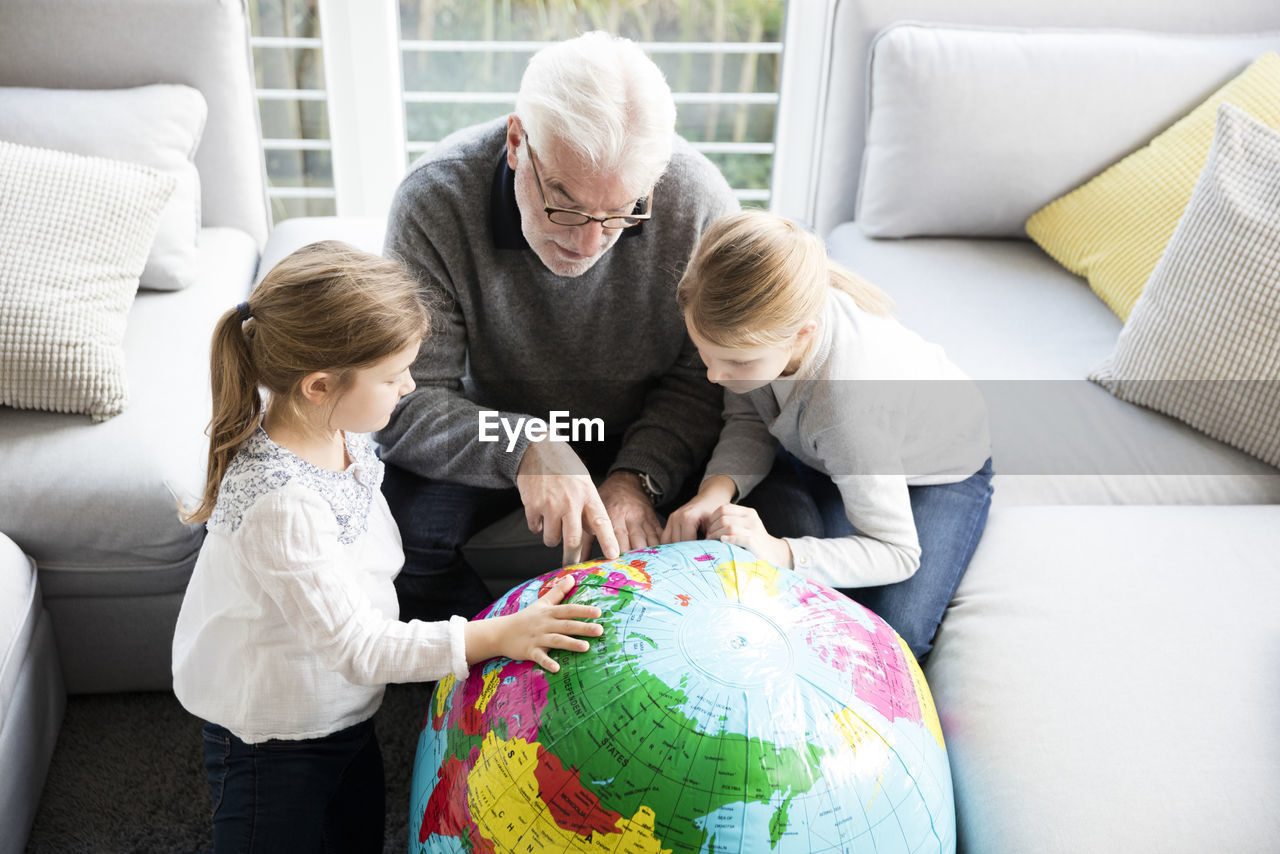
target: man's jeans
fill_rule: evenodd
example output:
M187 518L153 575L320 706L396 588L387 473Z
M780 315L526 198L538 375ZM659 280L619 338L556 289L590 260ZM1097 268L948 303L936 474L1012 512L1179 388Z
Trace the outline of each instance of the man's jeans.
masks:
M404 567L395 580L402 621L417 619L428 621L446 620L456 614L470 619L495 599L473 567L468 564L460 549L471 537L523 505L516 487L499 489L471 486L422 477L386 462L382 490L401 534L405 558ZM619 451L621 437L612 437L602 442L572 446L597 481L604 476Z
M463 557L460 547L476 533L522 505L517 488L491 489L424 478L391 464L386 464L382 489L401 534L406 564L395 580L402 620L440 621L456 614L470 619L492 602L493 598L483 581Z
M921 550L921 567L908 579L891 585L840 590L884 619L905 639L919 661L931 651L933 637L976 548L986 524L992 493L992 467L990 458L977 473L958 483L908 487L909 495ZM775 536L843 537L857 533L845 514L840 492L830 477L781 452L768 478L741 502L756 509L769 533Z
M204 757L213 810L214 845L217 854L279 854L291 852L346 854L381 854L384 843L385 815L384 767L372 719L327 736L296 741L272 740L251 746L220 726L207 722L204 727Z

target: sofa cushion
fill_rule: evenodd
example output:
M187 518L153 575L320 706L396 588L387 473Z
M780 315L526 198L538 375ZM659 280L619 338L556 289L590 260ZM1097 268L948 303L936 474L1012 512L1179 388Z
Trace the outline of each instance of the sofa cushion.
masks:
M66 90L0 87L0 139L31 146L137 163L175 177L175 189L163 211L140 281L140 287L172 290L184 287L195 277L196 241L200 227L200 179L193 160L204 126L207 110L203 96L194 88L176 85L153 85L119 90Z
M111 418L124 408L128 394L121 347L126 319L162 210L173 192L176 179L142 165L0 142L0 403L18 407L91 415L96 422Z
M902 241L872 239L851 223L834 229L828 240L830 254L887 291L897 304L899 320L929 340L942 345L951 360L977 381L988 403L996 480L995 503L1280 503L1280 471L1203 434L1172 418L1119 400L1086 379L1087 372L1110 354L1122 325L1081 280L1062 269L1035 246L1027 241L921 238Z
M890 26L875 39L870 54L867 125L856 220L874 236L1023 236L1026 219L1043 205L1090 178L1158 133L1264 52L1280 49L1280 33L1210 36L1114 31L1043 29L995 29L909 23Z
M34 630L43 609L34 562L9 538L0 533L0 730L8 716L15 686L32 642Z
M1084 185L1049 203L1027 221L1027 233L1066 268L1087 278L1093 288L1121 319L1127 319L1142 289L1154 269L1188 203L1212 142L1218 105L1229 102L1241 107L1273 127L1280 128L1280 55L1269 52L1141 149L1126 157Z
M943 727L953 774L961 852L1042 852L1160 851L1168 854L1273 850L1280 833L1280 777L1276 772L1280 758L1280 669L1276 665L1280 626L1273 613L1280 591L1275 555L1280 552L1280 507L993 507L987 529L941 625L925 668Z
M183 84L200 90L208 107L208 120L194 160L202 178L202 223L207 226L234 227L251 234L260 245L265 241L270 225L249 32L248 4L221 0L166 0L162 2L103 2L99 0L5 0L0 37L0 86L69 89L113 89L160 83Z
M1280 466L1280 132L1261 124L1230 104L1221 105L1217 133L1205 167L1182 219L1118 340L1115 353L1089 376L1121 399L1162 411L1276 466Z
M21 850L37 808L65 706L65 689L50 621L43 606L34 563L10 540L0 533L0 769L0 823L12 851Z
M257 248L251 237L237 230L206 228L200 239L199 279L181 292L139 292L130 312L124 346L126 367L131 387L131 404L121 415L102 424L54 413L0 409L0 527L39 563L46 597L83 593L157 592L156 588L181 591L202 538L201 527L181 524L177 514L178 499L191 503L203 490L207 445L204 433L209 418L208 359L210 336L218 315L245 297L256 270Z

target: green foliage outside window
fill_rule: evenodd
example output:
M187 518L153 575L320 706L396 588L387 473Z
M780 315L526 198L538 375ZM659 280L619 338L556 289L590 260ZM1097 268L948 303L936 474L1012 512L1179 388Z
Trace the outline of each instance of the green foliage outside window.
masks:
M465 0L400 0L401 39L411 42L539 42L559 40L600 28L642 42L779 42L784 0ZM402 53L405 92L514 93L529 54L526 50L406 51ZM651 52L675 93L773 93L778 90L778 53ZM693 142L771 143L774 131L776 105L740 103L696 104L679 104L677 130ZM447 103L407 103L406 128L410 144L435 142L454 130L509 112L511 103ZM320 49L259 48L254 52L260 89L324 89ZM262 102L263 133L266 138L326 139L329 135L324 101ZM314 0L249 0L255 35L320 37ZM268 151L268 172L274 186L333 186L329 152ZM767 189L772 159L769 153L709 153L735 189ZM332 213L332 200L276 200L303 213Z

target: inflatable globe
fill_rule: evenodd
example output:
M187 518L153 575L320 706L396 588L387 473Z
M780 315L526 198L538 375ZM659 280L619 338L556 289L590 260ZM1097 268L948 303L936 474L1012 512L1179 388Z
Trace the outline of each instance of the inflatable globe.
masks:
M562 669L553 675L528 662L495 659L473 667L465 680L445 677L435 690L420 734L414 768L409 835L411 852L806 852L953 852L956 838L952 786L940 725L924 677L904 642L880 618L829 588L755 559L748 551L707 540L632 551L616 560L573 565L514 588L480 616L509 614L531 603L563 573L578 579L569 600L599 606L604 633L586 653L553 652Z

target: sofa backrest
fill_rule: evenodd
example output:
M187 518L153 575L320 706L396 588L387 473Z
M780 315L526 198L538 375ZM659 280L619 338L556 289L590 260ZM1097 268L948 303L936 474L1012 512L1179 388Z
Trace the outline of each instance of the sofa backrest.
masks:
M1280 1L1266 0L1075 0L1069 3L1020 0L811 0L789 4L781 78L781 95L772 187L774 211L806 222L824 235L838 223L854 219L866 127L868 55L876 34L895 22L909 21L1001 27L1032 27L1122 29L1175 33L1244 33L1280 30Z
M0 86L84 89L124 88L154 83L182 83L199 89L207 101L208 117L195 160L201 179L203 225L237 227L264 244L270 223L245 0L4 0L0 8Z

